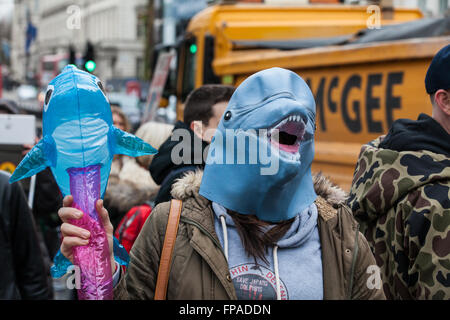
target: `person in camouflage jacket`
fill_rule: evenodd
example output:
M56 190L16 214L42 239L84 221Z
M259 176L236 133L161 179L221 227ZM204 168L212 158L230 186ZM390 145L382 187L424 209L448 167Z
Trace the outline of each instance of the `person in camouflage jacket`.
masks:
M436 55L446 59L443 67L443 60L434 59L427 75L426 86L433 105L433 117L421 113L417 121L403 119L397 120L390 129L389 133L363 146L356 167L348 203L361 226L361 231L367 238L380 268L384 291L387 299L450 299L450 87L448 73L450 62L450 45ZM438 72L438 81L434 80L433 72Z
M399 152L392 150L379 148L381 137L363 146L356 169L350 195L349 204L356 218L361 224L361 231L366 237L374 253L377 264L380 268L385 294L388 299L450 299L450 205L449 201L450 177L450 159L446 156L426 151L420 152Z

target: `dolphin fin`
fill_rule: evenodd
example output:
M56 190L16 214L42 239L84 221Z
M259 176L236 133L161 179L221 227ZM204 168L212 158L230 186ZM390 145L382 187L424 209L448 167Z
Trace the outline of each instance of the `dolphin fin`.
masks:
M127 155L133 157L156 154L158 151L149 144L145 142L141 139L129 133L123 131L111 125L110 136L113 143L113 154L122 154Z
M51 165L51 162L47 159L46 155L46 151L48 151L47 139L41 139L28 153L15 170L9 181L11 183L18 181L22 179L30 177L38 173L43 170L47 167Z

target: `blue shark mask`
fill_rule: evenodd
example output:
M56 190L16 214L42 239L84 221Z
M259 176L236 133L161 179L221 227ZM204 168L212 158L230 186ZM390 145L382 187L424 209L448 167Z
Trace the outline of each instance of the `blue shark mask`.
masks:
M240 214L255 215L262 221L277 222L291 219L313 203L317 196L314 190L311 172L311 166L314 156L315 106L314 98L308 86L296 73L280 68L273 68L253 74L239 86L232 97L216 131L210 147L199 193L206 198Z
M10 179L10 183L32 176L48 167L50 167L63 195L70 195L70 182L69 173L75 168L87 168L85 173L89 173L93 165L99 167L100 196L103 197L106 187L114 154L123 154L131 156L138 156L157 153L155 149L140 139L113 126L111 108L99 79L93 75L80 70L74 66L70 65L65 67L61 74L51 81L47 89L43 113L43 138L27 155L18 166Z

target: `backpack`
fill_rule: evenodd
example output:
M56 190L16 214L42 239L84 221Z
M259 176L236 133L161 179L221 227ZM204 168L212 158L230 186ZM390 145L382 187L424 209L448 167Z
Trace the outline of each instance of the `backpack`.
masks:
M129 253L146 220L149 216L151 214L152 208L149 203L145 203L145 204L131 208L124 217L123 217L115 231L114 235L118 240L120 244L124 246L128 253Z

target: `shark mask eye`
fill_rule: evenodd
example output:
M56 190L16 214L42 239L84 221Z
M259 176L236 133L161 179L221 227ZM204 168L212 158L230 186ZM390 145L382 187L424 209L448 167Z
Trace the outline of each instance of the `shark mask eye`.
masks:
M101 81L98 81L97 84L98 86L104 94L106 94L105 90Z
M232 117L232 113L229 111L227 111L224 116L224 120L227 121L229 121Z

